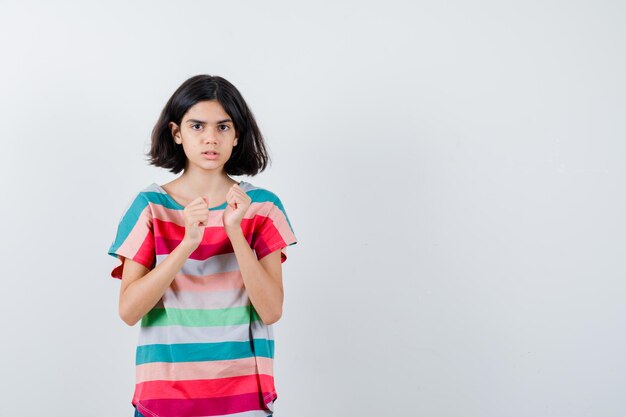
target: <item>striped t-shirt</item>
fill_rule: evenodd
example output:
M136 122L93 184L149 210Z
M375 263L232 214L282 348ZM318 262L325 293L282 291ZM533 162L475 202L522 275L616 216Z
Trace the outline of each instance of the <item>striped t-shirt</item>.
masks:
M262 322L248 297L233 248L223 226L222 215L227 203L209 209L209 218L201 244L189 257L157 304L142 318L136 352L136 384L131 404L147 417L229 416L252 417L272 415L277 397L273 375L274 342L272 326ZM116 236L107 253L122 262L111 271L111 277L121 279L124 259L129 258L151 269L163 261L182 240L185 234L183 208L159 184L152 183L133 198L123 212ZM272 192L241 180L239 186L252 200L241 223L243 233L258 259L276 250L281 249L281 263L286 260L286 247L298 243L281 200Z

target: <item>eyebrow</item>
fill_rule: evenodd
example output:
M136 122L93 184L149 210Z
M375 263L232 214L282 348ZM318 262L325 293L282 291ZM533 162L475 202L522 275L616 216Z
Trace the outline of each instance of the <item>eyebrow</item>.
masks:
M192 123L207 124L207 122L205 121L194 119L189 119L185 122L188 123ZM232 120L230 119L224 119L216 122L216 124L226 123L227 122L231 122L232 124Z

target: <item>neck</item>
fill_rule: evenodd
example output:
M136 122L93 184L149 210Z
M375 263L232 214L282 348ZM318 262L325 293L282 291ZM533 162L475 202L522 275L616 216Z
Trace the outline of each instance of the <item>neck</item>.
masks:
M213 195L222 193L230 187L236 181L232 180L222 169L220 172L195 169L191 168L192 169L186 169L178 179L190 195Z

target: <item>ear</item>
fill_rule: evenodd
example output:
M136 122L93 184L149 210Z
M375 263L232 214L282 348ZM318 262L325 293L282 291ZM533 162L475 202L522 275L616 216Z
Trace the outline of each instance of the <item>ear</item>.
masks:
M236 137L234 141L233 146L237 146L238 137Z
M180 144L182 144L182 140L180 137L179 129L177 125L173 122L169 122L168 125L171 131L171 134L174 139L175 143Z

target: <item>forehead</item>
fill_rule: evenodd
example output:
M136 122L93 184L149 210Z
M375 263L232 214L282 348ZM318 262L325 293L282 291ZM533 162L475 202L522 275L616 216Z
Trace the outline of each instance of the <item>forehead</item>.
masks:
M202 120L210 122L217 122L215 121L231 118L225 111L221 104L216 100L211 100L209 101L201 101L189 108L182 121L186 121L189 119L193 119Z

